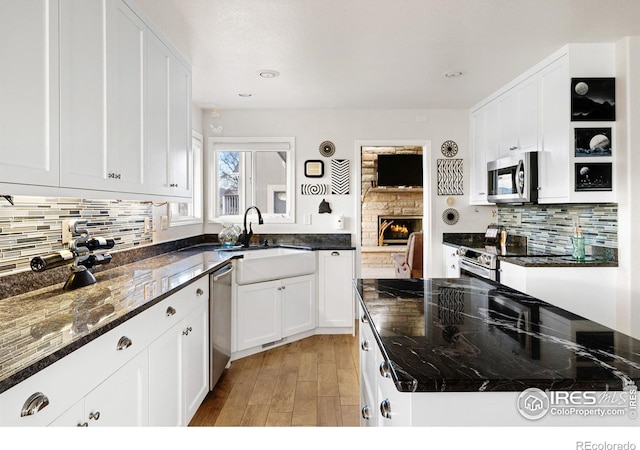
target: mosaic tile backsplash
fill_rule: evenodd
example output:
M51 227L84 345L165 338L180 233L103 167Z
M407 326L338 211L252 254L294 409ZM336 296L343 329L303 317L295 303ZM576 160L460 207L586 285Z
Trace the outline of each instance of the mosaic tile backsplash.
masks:
M15 273L28 269L30 260L33 256L40 255L67 247L62 245L62 219L88 220L87 227L93 237L110 237L116 241L116 246L110 252L114 252L152 243L152 233L144 230L145 217L151 223L153 216L151 204L133 201L101 200L92 200L73 198L55 198L15 196L13 206L3 200L0 204L0 276Z
M505 226L510 234L528 237L528 245L533 249L554 251L555 252L572 251L571 238L573 234L574 222L578 221L583 230L586 246L617 248L618 204L563 204L561 205L537 205L499 206L497 216L498 224Z

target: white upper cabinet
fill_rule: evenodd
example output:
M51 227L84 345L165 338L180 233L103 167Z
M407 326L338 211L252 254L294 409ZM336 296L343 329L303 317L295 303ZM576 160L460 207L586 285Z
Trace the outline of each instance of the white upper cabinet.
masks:
M0 186L5 194L114 197L128 199L190 198L192 193L191 154L191 70L166 41L159 39L157 34L125 0L27 0L0 2L0 35L5 43L0 50L0 118L3 124L0 134ZM165 61L149 40L161 44L170 62ZM148 165L147 159L156 157L163 151L162 160Z
M144 151L143 130L143 79L145 26L140 20L124 3L109 1L61 0L61 127L62 187L141 193L145 191L143 172Z
M58 2L49 0L0 1L0 109L0 184L11 183L55 186L59 184L59 134L58 49Z
M470 128L472 151L470 158L470 204L488 204L486 200L486 162L518 152L538 151L538 165L539 203L615 202L615 180L611 179L611 190L580 190L576 188L576 173L582 164L587 167L593 163L611 164L611 178L615 177L615 155L607 157L575 157L574 129L584 127L589 128L604 127L611 128L614 137L615 122L571 122L570 90L572 78L615 77L614 44L569 44L550 56L471 109Z
M191 167L192 163L190 111L191 75L190 71L157 36L150 32L147 41L146 100L147 122L146 126L148 193L182 197L191 197L192 190Z

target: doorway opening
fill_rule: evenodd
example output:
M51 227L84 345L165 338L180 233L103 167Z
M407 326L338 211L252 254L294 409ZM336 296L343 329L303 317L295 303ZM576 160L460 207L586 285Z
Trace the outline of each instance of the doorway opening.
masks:
M398 259L398 255L404 255L407 248L407 239L411 232L423 230L423 218L425 212L423 186L379 186L377 182L379 169L378 160L379 155L422 155L425 150L424 145L361 145L360 150L361 163L360 172L360 227L359 231L360 249L359 265L361 278L395 278L394 260ZM400 165L398 176L402 179L402 169Z

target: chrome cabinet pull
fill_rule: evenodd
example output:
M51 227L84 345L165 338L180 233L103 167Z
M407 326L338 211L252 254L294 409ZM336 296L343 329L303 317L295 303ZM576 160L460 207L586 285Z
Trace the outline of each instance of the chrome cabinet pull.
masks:
M198 296L202 296L204 293L204 291L200 288L199 287L196 291L196 295Z
M129 348L132 344L132 340L126 336L122 336L119 340L117 344L117 351L125 350L125 349Z
M79 423L78 422L77 427L88 427L88 422L81 422L83 423Z
M340 253L337 251L333 251L331 254L331 256L340 256Z
M381 375L386 378L391 378L391 372L389 363L387 361L383 361L380 365L379 370Z
M189 332L193 332L192 327L187 327L183 332L182 334L186 336L188 336Z
M361 322L363 323L367 323L368 321L365 314L362 314L361 318Z
M380 410L381 414L384 418L391 419L391 407L389 399L386 399L381 402L380 406Z
M168 306L166 312L166 316L168 317L176 314L176 310L172 306Z
M89 415L89 419L96 420L96 421L99 420L100 416L100 412L98 411L94 413L92 411Z
M20 416L23 417L30 416L35 414L44 408L49 404L49 400L47 396L40 392L36 392L29 397L25 402L22 408Z
M369 341L365 339L365 340L362 341L361 345L361 349L364 351L368 351L370 350L370 346Z
M371 413L369 406L366 405L362 408L361 412L362 418L370 421Z

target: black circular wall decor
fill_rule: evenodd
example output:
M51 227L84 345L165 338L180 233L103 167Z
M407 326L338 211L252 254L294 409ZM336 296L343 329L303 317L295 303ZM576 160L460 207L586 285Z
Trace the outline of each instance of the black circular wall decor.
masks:
M447 140L442 144L441 149L442 154L447 157L452 157L456 155L458 151L458 146L455 142L451 140Z
M449 225L453 225L458 222L459 218L459 214L457 210L453 208L448 208L443 212L442 217L443 221L447 224Z
M332 156L335 152L335 145L330 141L325 141L320 144L319 149L321 155L325 157L329 157Z

